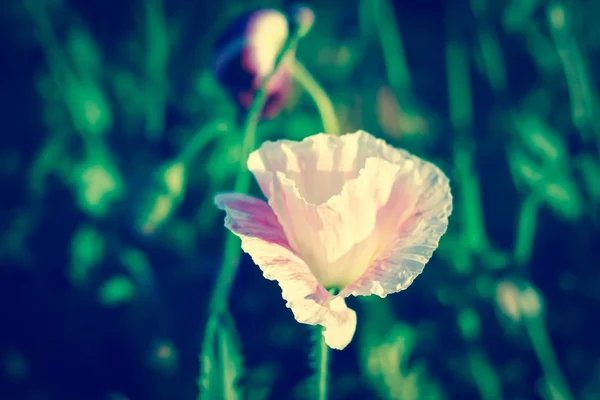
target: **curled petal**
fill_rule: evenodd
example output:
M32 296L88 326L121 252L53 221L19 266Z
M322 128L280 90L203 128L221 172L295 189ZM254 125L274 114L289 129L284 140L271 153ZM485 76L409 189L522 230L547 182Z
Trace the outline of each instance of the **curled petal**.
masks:
M241 194L221 194L215 197L215 204L226 212L225 226L242 240L242 249L249 254L262 271L266 279L277 281L282 290L282 295L298 322L313 325L319 324L325 328L324 335L328 346L337 349L344 349L352 338L356 327L356 313L346 306L343 298L331 296L323 286L319 283L305 263L290 246L283 229L269 205L261 200Z
M343 296L376 294L382 297L406 289L423 270L438 245L439 240L447 229L449 217L452 211L452 198L448 179L438 167L402 151L402 156L411 161L413 166L406 174L400 174L397 178L388 203L378 212L378 228L381 236L388 238L384 248L377 255L364 274L339 294Z

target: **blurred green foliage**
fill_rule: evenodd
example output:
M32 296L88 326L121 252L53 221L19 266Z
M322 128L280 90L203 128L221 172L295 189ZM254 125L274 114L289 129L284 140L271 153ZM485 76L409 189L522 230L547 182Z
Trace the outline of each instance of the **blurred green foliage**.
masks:
M230 296L230 311L219 318L210 352L199 357L215 276L221 267L225 235L221 215L211 201L216 192L232 190L244 148L236 108L210 71L213 42L233 17L254 7L284 7L282 1L173 2L89 3L60 0L9 1L2 14L4 143L0 151L0 177L6 204L0 226L0 307L3 324L0 345L3 372L0 394L2 399L255 399L308 398L310 391L309 332L294 321L275 284L266 281L244 256ZM600 116L597 74L600 34L595 18L600 11L598 1L451 0L439 1L333 0L309 3L317 17L312 32L300 41L296 57L318 80L333 103L343 133L363 129L437 163L451 178L456 207L450 226L431 262L409 291L384 299L358 299L358 334L349 349L331 354L331 399L596 399L600 397L600 350L594 328L597 321L600 251ZM299 140L324 129L313 99L297 83L280 117L259 123L256 142L285 138ZM198 382L201 366L210 371L208 382ZM209 387L199 398L198 387Z

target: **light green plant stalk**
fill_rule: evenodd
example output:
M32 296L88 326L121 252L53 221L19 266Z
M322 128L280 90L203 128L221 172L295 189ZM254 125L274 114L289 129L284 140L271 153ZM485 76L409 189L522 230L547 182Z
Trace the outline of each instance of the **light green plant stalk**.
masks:
M448 42L446 46L446 63L448 78L448 87L451 123L454 129L456 137L454 147L454 167L459 185L459 192L462 198L462 216L464 220L463 233L467 251L472 255L480 254L495 255L486 233L480 191L479 178L475 171L473 157L473 151L475 144L472 134L472 125L473 117L471 87L469 76L469 60L466 45L456 42ZM501 399L502 395L498 377L491 364L487 355L482 346L474 345L475 350L470 351L468 355L468 361L472 377L481 398L486 400ZM472 341L476 339L477 335L473 337L465 331L461 330L463 338L467 341ZM480 319L473 309L471 318Z
M238 238L233 233L228 233L225 245L223 263L214 288L209 305L209 317L205 329L201 353L201 360L206 359L213 342L220 315L227 306L232 284L237 271L241 254L241 249ZM243 141L239 167L233 191L240 193L248 192L251 180L251 175L246 165L247 159L250 153L254 149L257 126L267 98L267 86L274 73L288 54L295 49L300 37L300 32L296 30L288 39L275 60L273 70L265 78L255 97L252 105L248 112L243 128ZM210 372L206 365L202 362L199 382L201 392Z
M532 344L533 348L542 368L549 398L553 400L573 400L574 398L570 392L567 382L561 370L544 321L543 301L540 294L534 288L528 287L520 292L519 299L519 307L524 325ZM517 265L523 267L530 264L535 236L537 221L537 215L540 205L540 199L534 194L530 194L523 202L517 228L514 252L514 259Z
M340 126L331 100L325 91L303 64L295 59L292 65L292 73L295 79L307 92L313 100L320 114L324 130L327 133L336 135L340 134Z
M477 36L479 51L482 63L482 68L493 91L497 95L501 95L506 91L507 85L507 76L504 57L501 48L498 37L494 29L484 16L488 11L488 0L471 0L471 8L477 18L478 22Z
M401 130L407 133L423 133L423 120L427 119L427 126L435 125L437 118L428 108L419 102L415 95L410 71L406 57L401 33L395 17L394 4L389 0L363 0L361 4L361 10L370 11L371 18L378 34L384 59L387 80L397 101L401 105L402 116L398 116ZM366 20L363 24L363 29L369 29L365 25Z
M321 326L317 326L315 330L315 342L314 353L313 353L315 361L315 373L317 392L316 398L319 400L326 400L328 397L328 376L329 354L329 348L325 341L325 337L323 334L325 328ZM329 292L333 297L336 293L336 289L330 289Z
M485 230L479 185L479 178L474 169L473 152L475 145L474 140L471 134L473 117L471 89L469 75L469 59L465 45L457 42L448 42L446 46L446 59L448 79L449 107L450 120L455 132L454 157L454 167L462 200L462 217L464 221L463 231L466 244L473 253L481 253L491 248Z
M517 229L514 252L514 260L517 266L522 267L527 265L531 258L535 238L537 222L537 217L540 206L540 199L534 194L529 194L523 202L517 223Z
M215 123L210 124L199 129L178 155L177 160L187 166L192 162L196 155L212 142L217 140L222 135L227 133L232 128L222 121L218 121Z
M318 327L316 330L316 343L315 348L317 388L317 400L326 400L328 391L328 374L329 352L329 348L325 342L325 338L323 334L324 327Z
M457 320L462 337L466 342L470 344L470 348L466 355L468 367L481 399L484 400L500 400L503 398L501 389L500 380L480 342L481 330L481 322L479 316L473 308L466 307L459 312Z
M503 398L501 389L500 380L489 359L489 358L481 346L475 346L467 353L467 360L471 374L475 377L475 384L482 400L500 400Z
M373 19L378 30L378 33L381 43L386 66L387 78L394 91L404 91L412 94L411 76L406 59L400 31L396 22L393 6L388 0L362 0L371 3L373 15Z
M560 367L545 324L542 313L537 313L530 315L524 314L524 324L537 357L541 365L544 376L544 381L547 387L548 394L548 398L554 400L573 400L574 398L570 391L569 387Z
M551 36L564 71L570 95L572 120L577 127L583 139L589 141L595 141L598 153L600 154L600 120L597 115L599 110L598 97L591 82L586 66L584 54L572 31L573 22L571 12L562 1L551 1L547 7L547 14Z
M145 122L146 133L150 139L157 139L163 133L166 108L167 79L166 72L169 54L169 43L167 25L164 14L164 9L162 0L148 0L144 8L144 18L146 45L145 58L145 70L151 91L145 99Z

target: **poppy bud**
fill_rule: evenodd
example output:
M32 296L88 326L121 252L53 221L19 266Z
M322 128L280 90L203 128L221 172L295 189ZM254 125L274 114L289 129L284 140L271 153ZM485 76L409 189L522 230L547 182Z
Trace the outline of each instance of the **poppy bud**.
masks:
M216 42L213 63L214 72L219 83L228 91L239 108L245 112L251 107L256 93L266 77L273 69L277 56L285 44L290 31L290 24L286 15L274 9L258 9L242 15L233 21ZM289 96L291 85L291 76L288 60L284 60L269 82L267 89L267 100L261 115L265 118L270 119L278 115Z

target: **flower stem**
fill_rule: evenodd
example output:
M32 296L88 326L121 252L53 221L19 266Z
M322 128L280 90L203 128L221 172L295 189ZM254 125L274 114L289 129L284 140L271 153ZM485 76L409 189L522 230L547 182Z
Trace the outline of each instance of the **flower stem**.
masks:
M395 92L403 91L412 93L411 77L406 58L400 30L395 18L394 7L392 2L388 0L362 0L371 3L373 21L377 29L383 53L385 63L387 79Z
M500 387L500 382L497 374L491 364L487 355L482 347L477 346L468 353L468 364L475 384L478 392L482 400L499 400L503 399Z
M331 134L340 134L340 126L336 116L334 107L331 100L324 90L304 65L295 59L292 65L292 72L295 79L306 91L312 98L319 112L325 132Z
M533 347L541 365L545 379L549 396L554 400L573 400L574 398L570 391L566 380L562 372L548 334L546 326L541 315L529 316L524 318L525 327L530 337Z
M324 328L319 326L317 329L317 335L315 348L316 362L316 370L317 386L318 390L317 395L318 400L327 400L328 378L328 364L329 348L325 342L325 338L323 334Z
M221 121L217 124L209 124L199 129L181 151L177 158L177 160L183 163L187 166L190 164L196 155L212 142L216 140L230 129L228 125L223 125Z
M540 202L535 194L530 194L525 199L522 204L517 227L514 254L514 259L517 266L522 267L528 265L531 259L533 247L535 239L537 223L537 216L540 206Z
M323 334L325 328L321 326L317 326L315 333L315 346L314 350L316 375L315 375L317 386L317 400L326 400L328 395L328 376L329 354L329 347L326 342ZM330 295L334 296L338 293L337 289L332 288L327 290Z
M288 39L276 58L273 69L265 78L256 94L243 126L243 141L238 172L235 180L234 191L242 193L248 192L251 180L251 175L246 165L249 154L255 147L257 125L267 98L267 86L271 78L287 54L295 48L300 38L299 32L295 31ZM227 306L227 302L230 295L231 287L238 268L241 252L238 238L229 232L226 239L223 261L210 301L209 308L210 314L205 329L202 347L201 359L206 359L205 355L209 354L217 328L219 317ZM210 373L210 366L202 364L199 382L207 382L206 376ZM205 389L201 387L200 392Z

